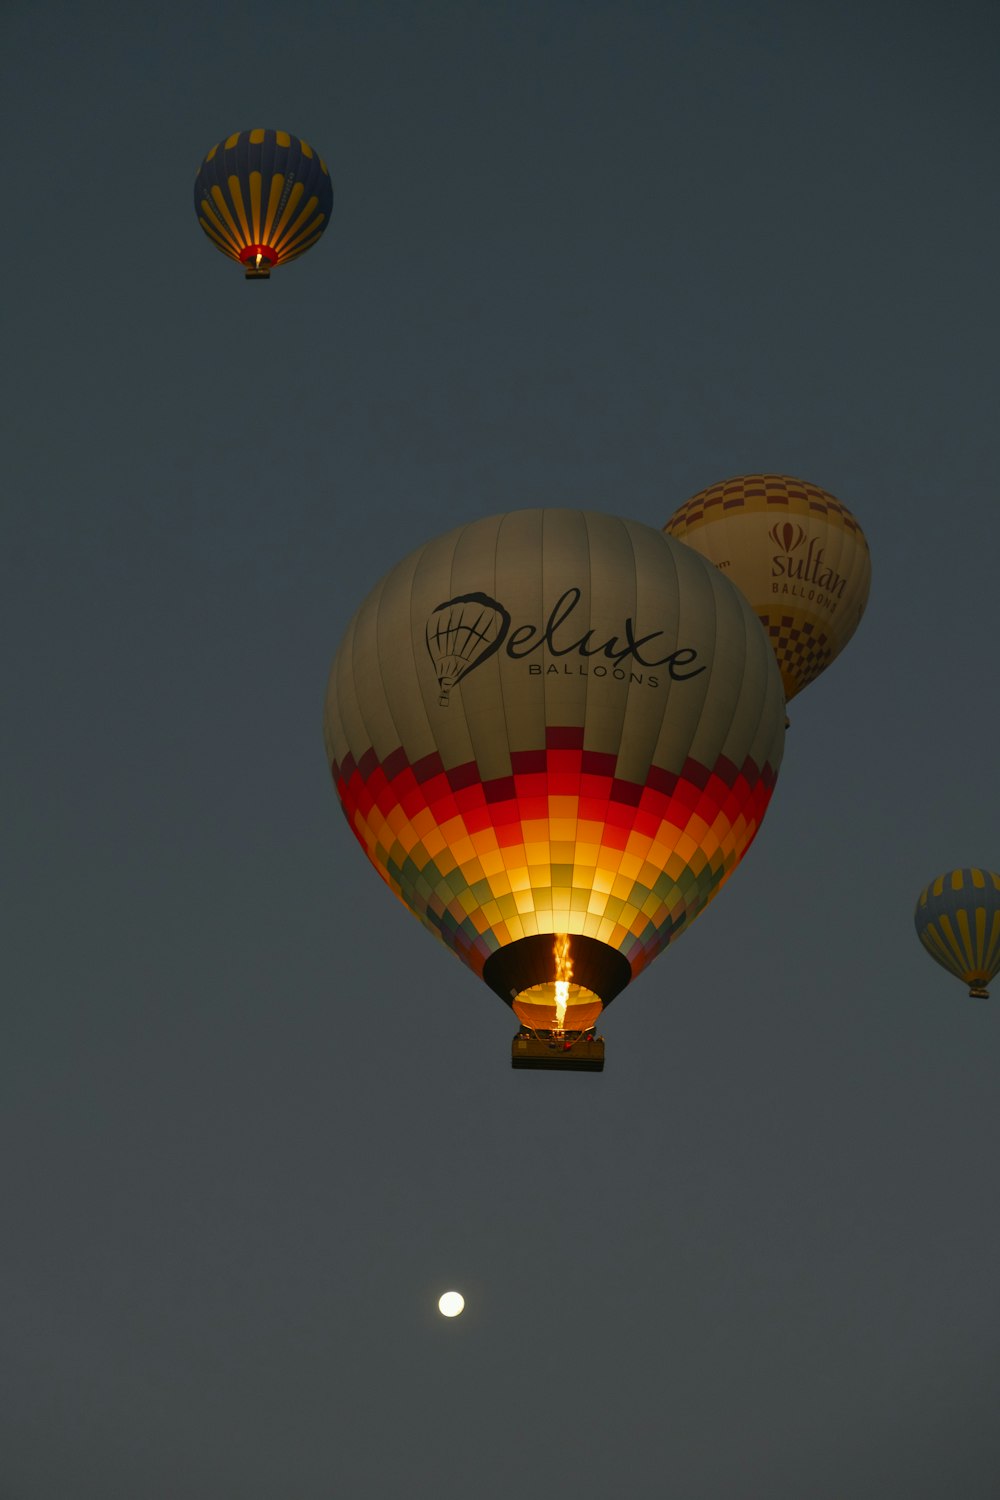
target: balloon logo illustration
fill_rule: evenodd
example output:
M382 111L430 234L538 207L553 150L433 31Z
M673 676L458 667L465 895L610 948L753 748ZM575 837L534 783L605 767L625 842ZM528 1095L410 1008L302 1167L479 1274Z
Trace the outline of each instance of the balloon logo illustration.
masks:
M455 597L438 606L433 612L426 626L426 642L435 670L440 690L439 705L448 707L450 691L473 669L498 650L509 628L510 618L508 611L496 601L481 593L476 592Z
M768 534L776 546L785 553L790 553L800 546L805 539L805 532L802 527L786 521L770 528Z

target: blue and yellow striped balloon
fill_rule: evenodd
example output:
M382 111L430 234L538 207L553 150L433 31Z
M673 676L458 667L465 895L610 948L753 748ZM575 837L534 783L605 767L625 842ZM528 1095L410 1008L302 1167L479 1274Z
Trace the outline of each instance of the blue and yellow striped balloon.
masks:
M921 892L915 914L916 930L922 944L937 962L968 985L971 997L988 997L986 986L1000 968L1000 873L969 867L952 870L938 877Z
M279 130L254 129L233 134L210 150L195 179L194 204L203 231L221 252L243 265L247 279L268 278L273 267L295 258L314 245L328 224L333 202L333 187L325 163L307 142Z

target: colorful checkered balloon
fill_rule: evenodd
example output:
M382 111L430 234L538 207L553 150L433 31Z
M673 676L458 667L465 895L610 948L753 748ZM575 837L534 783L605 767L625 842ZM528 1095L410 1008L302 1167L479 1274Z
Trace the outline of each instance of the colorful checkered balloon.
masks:
M425 545L396 566L375 588L350 622L332 668L325 713L326 748L345 816L372 864L402 902L531 1026L551 1026L554 937L568 934L572 971L566 1028L588 1028L604 1006L703 910L735 868L761 825L784 748L784 694L768 641L739 591L699 555L648 526L590 511L534 509L477 520Z

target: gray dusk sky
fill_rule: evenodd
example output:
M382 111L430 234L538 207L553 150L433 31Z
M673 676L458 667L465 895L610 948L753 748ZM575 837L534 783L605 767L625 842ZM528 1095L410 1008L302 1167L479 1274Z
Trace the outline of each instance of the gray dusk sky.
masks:
M927 879L956 864L1000 865L997 676L1000 23L992 3L739 3L735 0L111 5L7 1L0 24L5 202L3 577L3 1030L0 1053L0 1500L551 1500L994 1500L1000 1492L1000 1014L930 962L915 940L911 911ZM527 505L582 505L658 525L698 488L758 469L798 475L831 490L857 514L873 547L873 594L858 636L826 675L796 701L779 784L759 839L719 900L608 1012L604 1076L512 1073L513 1016L393 901L356 846L331 789L319 725L328 668L346 622L378 576L424 539L469 519ZM216 140L258 124L304 135L331 165L334 219L319 247L264 285L252 285L202 237L190 201L195 170ZM466 1293L467 1313L449 1324L434 1308L448 1285Z

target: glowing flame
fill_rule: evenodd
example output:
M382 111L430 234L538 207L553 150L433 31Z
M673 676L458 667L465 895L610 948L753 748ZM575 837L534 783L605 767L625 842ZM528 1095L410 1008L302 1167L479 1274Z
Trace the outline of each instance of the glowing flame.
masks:
M258 252L256 255L256 267L259 268L263 258L262 253Z
M573 970L570 954L569 934L557 934L553 952L556 963L555 996L555 1030L560 1032L564 1030L565 1017L569 994L569 988Z

